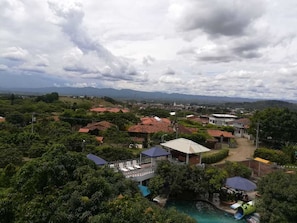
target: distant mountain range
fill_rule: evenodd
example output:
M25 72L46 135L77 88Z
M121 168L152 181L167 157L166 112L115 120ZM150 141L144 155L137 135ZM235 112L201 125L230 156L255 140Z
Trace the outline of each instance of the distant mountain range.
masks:
M15 88L11 89L0 88L0 93L9 93L31 95L37 95L55 92L59 93L59 95L68 96L91 96L102 97L107 96L115 99L128 100L147 101L164 102L168 101L180 103L201 103L206 104L229 103L227 102L235 103L263 101L262 99L255 99L234 97L212 96L194 95L174 93L170 94L161 92L149 92L137 91L128 89L124 89L118 90L110 88L96 88L88 87L84 88L64 87L48 87L46 88Z

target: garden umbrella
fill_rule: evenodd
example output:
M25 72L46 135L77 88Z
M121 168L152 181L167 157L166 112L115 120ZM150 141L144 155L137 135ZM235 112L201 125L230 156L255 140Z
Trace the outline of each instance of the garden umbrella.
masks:
M246 191L251 191L256 189L257 188L256 184L249 180L245 178L238 176L234 176L236 177L227 178L225 185L231 187L235 189Z

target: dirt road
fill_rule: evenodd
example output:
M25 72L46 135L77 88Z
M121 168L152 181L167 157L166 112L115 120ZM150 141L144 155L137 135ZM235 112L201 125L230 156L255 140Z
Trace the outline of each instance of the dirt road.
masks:
M255 150L255 145L253 145L253 141L249 140L245 138L236 138L237 146L236 148L230 148L229 151L229 156L225 159L224 160L219 162L220 163L224 163L226 160L231 161L241 161L249 159L247 158L252 158Z

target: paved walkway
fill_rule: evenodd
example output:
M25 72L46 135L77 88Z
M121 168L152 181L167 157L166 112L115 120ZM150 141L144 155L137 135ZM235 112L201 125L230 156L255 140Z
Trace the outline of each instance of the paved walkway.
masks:
M253 141L249 140L245 138L235 138L235 139L237 143L237 147L235 148L230 148L229 151L229 156L223 160L217 163L218 164L223 163L227 160L228 161L241 161L246 160L253 157L253 156L255 149L255 145L253 145Z

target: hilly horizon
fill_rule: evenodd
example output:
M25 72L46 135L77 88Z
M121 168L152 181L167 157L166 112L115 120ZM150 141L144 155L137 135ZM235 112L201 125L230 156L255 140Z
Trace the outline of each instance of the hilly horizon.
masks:
M213 103L244 102L253 102L266 100L268 99L257 99L236 97L218 96L196 95L175 93L153 92L138 91L129 89L121 89L119 90L111 88L100 88L86 87L82 88L70 87L48 87L44 88L9 88L11 89L0 88L1 93L30 94L34 95L39 94L43 94L47 93L56 92L64 96L92 96L101 97L106 96L111 97L116 99L127 100L140 100L163 101L187 102L196 103L202 103L209 104ZM288 102L297 103L292 101L286 101Z

